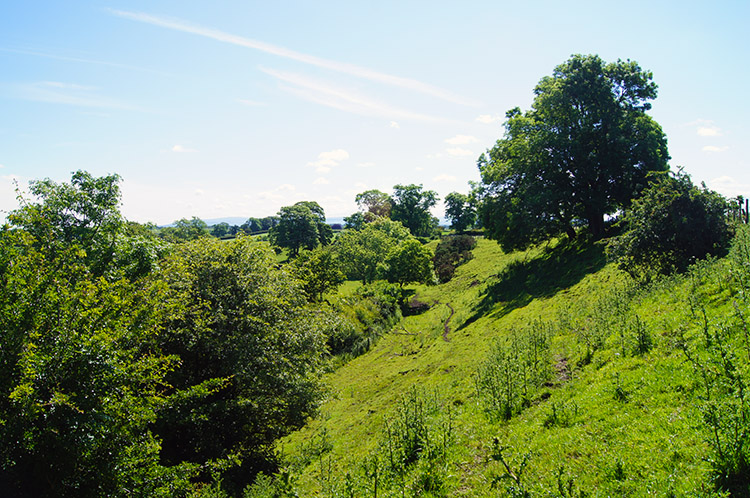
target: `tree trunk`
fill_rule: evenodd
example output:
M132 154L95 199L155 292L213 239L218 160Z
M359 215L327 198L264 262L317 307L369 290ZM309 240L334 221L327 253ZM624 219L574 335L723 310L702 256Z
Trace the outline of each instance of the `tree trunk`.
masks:
M577 235L575 230L573 226L572 225L568 225L566 230L566 234L570 240L574 240L575 239Z
M604 213L595 213L590 215L588 220L589 228L591 232L595 239L599 239L603 237L604 233Z

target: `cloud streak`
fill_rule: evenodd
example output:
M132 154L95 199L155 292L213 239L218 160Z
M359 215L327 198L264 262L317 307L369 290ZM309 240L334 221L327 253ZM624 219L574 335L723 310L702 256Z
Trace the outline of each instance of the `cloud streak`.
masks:
M25 100L82 107L116 109L136 111L144 110L120 101L98 95L95 87L70 83L66 83L51 81L45 81L16 85L12 88L14 96Z
M380 117L392 119L401 119L440 123L448 123L453 121L443 118L414 112L389 105L369 98L346 89L333 86L326 82L293 73L278 71L261 67L260 70L282 82L293 86L282 85L282 89L296 96L305 100L347 112L373 117Z
M452 93L441 88L409 78L392 75L361 66L323 58L299 52L278 46L211 28L198 25L182 20L164 18L144 13L118 10L110 10L114 15L123 18L204 37L218 41L259 51L295 61L383 84L409 90L441 99L453 103L469 106L479 105L472 100Z

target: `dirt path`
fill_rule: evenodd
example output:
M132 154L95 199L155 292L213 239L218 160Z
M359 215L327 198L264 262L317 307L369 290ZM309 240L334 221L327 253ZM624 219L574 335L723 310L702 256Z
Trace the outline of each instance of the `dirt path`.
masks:
M447 342L450 342L448 335L450 331L449 325L448 325L453 316L455 312L455 311L450 304L446 303L445 303L448 308L450 309L450 313L449 317L445 320L443 325L444 327L444 331L442 335L443 339Z

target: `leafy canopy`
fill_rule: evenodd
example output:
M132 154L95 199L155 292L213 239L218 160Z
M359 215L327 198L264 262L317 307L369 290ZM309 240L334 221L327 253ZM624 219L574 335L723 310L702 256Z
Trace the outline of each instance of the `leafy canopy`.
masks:
M395 221L400 221L415 237L428 237L433 235L438 225L438 219L431 215L429 210L436 205L438 198L437 193L431 190L424 190L422 185L409 184L411 185L395 185L392 198L391 218Z
M481 217L488 234L506 249L518 249L562 233L575 237L575 226L585 225L596 238L604 234L604 216L626 207L646 186L649 172L667 170L669 158L665 136L660 126L646 114L658 91L650 72L642 70L636 62L619 60L608 64L595 55L573 55L569 60L556 67L552 76L544 77L535 88L532 109L524 113L518 108L507 111L504 136L494 147L480 156L478 163L483 183Z
M292 257L298 256L301 249L311 250L320 245L328 245L333 237L333 232L330 226L325 223L325 216L323 208L315 201L300 201L293 205L282 207L278 214L278 223L270 229L269 235L272 243L277 246L288 249Z
M445 198L446 216L451 222L451 228L459 232L464 231L474 225L476 218L476 209L473 200L470 196L456 192L451 192Z

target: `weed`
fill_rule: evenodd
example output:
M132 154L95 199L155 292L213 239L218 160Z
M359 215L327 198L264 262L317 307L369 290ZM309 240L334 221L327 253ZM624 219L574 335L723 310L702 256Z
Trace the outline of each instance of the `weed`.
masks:
M573 425L578 415L578 405L573 401L560 403L552 402L549 411L542 422L542 424L545 428L558 427L569 427Z
M748 363L750 347L743 315L737 306L737 317L734 323L710 326L706 318L702 324L703 340L692 345L683 344L683 351L702 381L701 411L710 435L708 441L713 454L710 460L715 485L718 490L728 490L732 496L747 496L750 492L750 394L747 389L750 382L750 369Z
M649 352L653 346L653 340L651 335L647 329L645 323L636 315L630 324L630 329L632 334L635 338L634 354L643 355Z
M490 456L493 461L498 462L502 465L502 472L491 479L491 488L497 488L504 483L506 493L512 498L530 498L532 493L524 486L523 476L531 455L528 453L524 454L519 463L511 462L504 453L510 448L503 445L502 447L498 438L494 438L492 449Z
M627 402L629 397L629 393L622 384L621 379L618 372L615 376L615 384L613 390L613 399L619 402Z
M524 330L513 335L509 340L496 342L487 358L477 371L475 378L478 393L484 401L486 410L493 416L508 420L528 406L540 387L551 378L552 372L548 325L542 322L535 322Z

